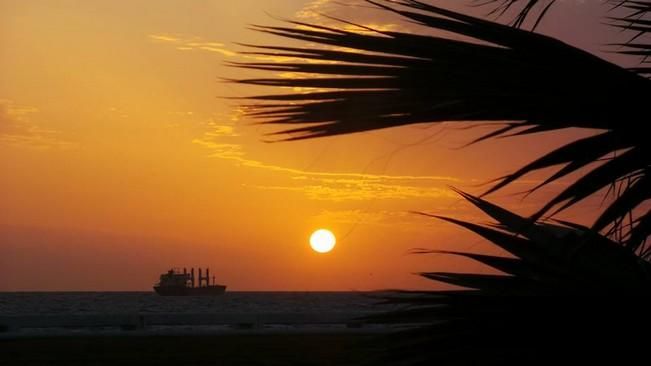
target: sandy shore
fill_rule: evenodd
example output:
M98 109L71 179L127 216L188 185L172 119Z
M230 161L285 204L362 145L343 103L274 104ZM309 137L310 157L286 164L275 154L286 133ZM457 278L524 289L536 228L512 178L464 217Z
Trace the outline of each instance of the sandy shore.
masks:
M8 339L0 340L0 365L35 365L183 365L358 365L375 353L369 347L378 347L373 334L261 334L239 335L189 336L101 336Z

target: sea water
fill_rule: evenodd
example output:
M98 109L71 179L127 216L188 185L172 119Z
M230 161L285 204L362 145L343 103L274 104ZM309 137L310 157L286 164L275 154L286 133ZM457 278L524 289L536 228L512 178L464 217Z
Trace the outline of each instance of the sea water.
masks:
M122 313L281 313L321 313L354 312L366 313L386 310L386 307L380 306L377 295L361 292L227 292L223 295L192 297L161 296L151 292L8 292L0 294L0 315L41 315L46 314L67 315Z
M133 330L132 334L140 333L147 334L188 334L219 333L237 331L248 331L291 330L296 331L353 330L362 328L354 320L374 314L394 310L392 306L381 305L381 294L357 292L230 292L217 296L188 297L160 296L152 292L9 292L0 294L0 337L29 336L50 336L84 334L124 334L126 330ZM387 328L387 325L366 324L363 330Z

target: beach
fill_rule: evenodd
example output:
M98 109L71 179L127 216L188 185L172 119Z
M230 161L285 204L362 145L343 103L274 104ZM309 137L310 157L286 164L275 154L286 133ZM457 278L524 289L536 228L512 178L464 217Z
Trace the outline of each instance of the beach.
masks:
M198 336L95 336L43 338L0 339L0 364L5 365L37 366L48 365L254 365L356 365L367 359L377 336L366 334L245 334Z
M397 329L394 325L383 324L359 319L390 308L374 306L377 301L366 294L344 292L338 293L229 293L216 297L162 297L149 292L125 293L96 292L92 293L0 293L0 365L9 365L353 365L369 359L369 354L383 335Z

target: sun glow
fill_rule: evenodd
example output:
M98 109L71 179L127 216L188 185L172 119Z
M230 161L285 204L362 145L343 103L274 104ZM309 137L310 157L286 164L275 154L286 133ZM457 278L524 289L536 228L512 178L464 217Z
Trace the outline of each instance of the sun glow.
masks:
M328 230L324 229L320 229L311 234L310 240L310 244L313 250L320 253L326 253L331 251L334 247L336 243L336 238L332 232Z

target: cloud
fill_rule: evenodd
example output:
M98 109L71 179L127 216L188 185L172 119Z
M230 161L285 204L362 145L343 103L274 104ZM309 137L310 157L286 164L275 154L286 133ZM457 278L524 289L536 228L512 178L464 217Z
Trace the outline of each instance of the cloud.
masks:
M329 179L313 178L318 184L309 184L294 186L249 186L257 189L300 192L305 194L308 198L315 200L343 201L356 200L402 199L416 198L420 199L427 198L456 198L448 189L433 187L421 187L396 184L389 184L378 181L370 181L362 179Z
M456 177L440 175L399 175L345 172L309 171L285 166L266 163L248 156L240 135L234 124L239 120L241 112L234 112L230 117L225 118L228 122L219 123L213 118L207 123L210 128L200 138L196 138L192 142L205 148L210 151L208 156L229 161L238 166L269 171L285 175L288 179L286 184L267 185L263 184L246 184L245 186L253 189L273 191L282 191L300 193L313 200L341 202L346 201L391 200L427 199L460 201L458 195L449 189L448 185L466 186L470 183L477 184L477 180L462 180ZM514 184L528 188L540 183L540 180L530 179L515 182ZM438 214L448 209L440 206L437 210ZM567 182L557 182L553 185L564 186Z
M302 9L295 13L295 18L306 23L337 28L356 33L376 33L372 30L379 31L391 31L395 30L408 31L408 27L403 24L399 25L394 23L396 19L395 15L380 9L363 0L354 0L343 2L328 0L315 0L306 4ZM339 21L338 19L351 22L356 24L350 24Z
M422 227L422 221L418 215L404 211L378 210L368 210L355 209L351 210L323 210L314 217L314 221L332 224L375 225L378 226L394 226L402 228L407 224L417 224L419 228Z
M334 5L331 0L313 0L305 5L302 9L295 13L295 17L302 20L309 20L313 19L320 18L320 13L324 13L332 9L333 5Z
M236 58L240 60L252 60L262 62L273 62L282 63L302 61L310 63L333 63L329 61L326 62L317 60L307 60L294 57L267 55L243 54L233 50L228 49L225 44L217 42L203 41L199 36L181 37L162 34L147 35L150 41L158 43L171 45L180 51L201 51L219 54L231 58ZM252 51L250 48L248 51Z
M240 166L283 174L289 179L287 185L247 185L247 187L264 190L288 191L302 193L310 199L317 200L343 201L352 200L395 199L456 197L444 186L448 184L461 184L459 179L448 176L397 175L343 172L308 171L285 166L271 164L248 157L241 139L242 137L234 125L240 120L243 113L242 109L236 109L229 115L211 119L206 122L207 130L202 136L191 141L209 150L210 157L226 160Z
M240 137L240 135L235 129L234 123L239 121L242 111L237 108L227 116L220 118L210 118L205 122L207 130L200 138L192 139L192 143L199 145L211 150L210 157L212 157L240 162L247 161L244 157L245 153L242 145L236 142L234 138Z
M186 51L197 50L211 52L220 54L229 57L237 56L236 52L227 49L223 43L202 40L201 38L196 36L188 38L173 35L161 34L152 34L147 36L151 41L161 43L166 43L174 45L179 50Z
M208 124L208 131L191 142L210 150L209 157L230 161L239 166L269 171L284 175L289 179L286 185L246 185L254 189L296 192L303 194L310 199L335 201L456 197L445 187L450 184L461 185L461 181L455 177L443 176L395 175L343 172L307 171L286 166L271 164L252 158L248 155L234 124L243 116L243 109L235 109L231 115L220 118L220 123L212 119ZM371 12L367 14L358 10L369 7L362 1L353 1L343 4L328 0L309 1L294 17L305 22L342 28L349 31L367 33L369 30L353 25L340 22L321 15L328 14L345 19L351 19L363 26L382 31L395 30L399 25L378 15L386 12ZM170 44L183 51L196 50L216 52L228 57L274 62L294 61L296 59L269 55L238 54L227 49L223 43L206 41L198 37L187 37L166 34L148 35L151 41ZM313 77L313 75L299 74L286 72L276 75L285 78ZM314 60L301 60L307 62L319 62ZM309 88L304 91L315 91ZM304 90L293 90L297 92Z
M390 227L401 230L421 230L425 227L433 226L448 225L444 222L409 211L403 210L383 210L361 209L346 209L342 210L323 210L311 218L316 222L332 225L342 224L355 226L360 225L382 227ZM466 221L475 221L484 219L481 214L474 210L468 210L467 206L455 207L438 207L432 211L437 214L453 216L458 219Z
M39 149L62 148L71 148L75 144L59 139L59 131L45 129L35 124L31 121L31 115L37 113L39 110L33 107L19 106L12 101L5 99L0 99L0 143L14 146L18 146Z
M168 42L177 43L181 41L181 39L179 38L167 35L149 35L149 38L156 41Z
M300 10L294 14L293 19L316 25L330 26L352 32L366 34L370 33L375 34L373 30L382 31L390 31L395 30L408 31L404 24L399 25L394 22L396 17L391 13L385 22L382 17L387 17L386 12L382 11L368 12L359 10L378 9L362 0L356 0L345 3L328 0L316 0L308 3ZM229 49L224 43L205 40L198 36L185 36L173 34L151 34L147 36L151 42L171 44L179 51L203 51L217 53L230 58L236 58L244 60L253 60L261 62L270 62L285 63L298 61L312 63L334 63L330 61L323 61L312 59L302 59L294 57L267 55L245 54ZM330 15L347 20L352 20L360 26L339 21L322 15ZM331 46L324 47L330 49L359 52L361 51ZM295 25L296 28L313 29L302 25ZM286 73L283 77L295 77ZM302 74L303 78L310 76ZM290 23L283 26L291 26Z

